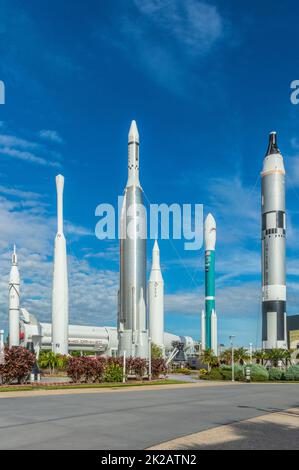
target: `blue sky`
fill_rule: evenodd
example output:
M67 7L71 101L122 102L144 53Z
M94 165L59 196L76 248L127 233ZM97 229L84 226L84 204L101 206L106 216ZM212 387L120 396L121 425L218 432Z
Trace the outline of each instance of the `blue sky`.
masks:
M227 343L229 334L235 334L238 344L260 343L260 173L269 131L276 130L287 170L288 258L288 314L298 313L298 285L299 107L290 103L290 82L298 78L298 4L294 1L237 2L233 1L165 0L37 1L2 0L0 4L0 79L6 84L6 104L0 108L0 323L7 327L7 284L11 246L17 242L22 280L22 305L43 320L50 320L52 262L56 201L54 177L58 172L65 175L65 212L70 274L70 319L72 323L115 325L118 278L118 245L112 241L98 241L94 234L96 205L103 202L116 204L125 187L127 164L127 133L131 119L137 119L141 141L141 182L149 200L156 203L203 203L205 214L212 211L217 221L217 306L220 341ZM204 251L185 252L181 242L160 241L166 296L166 327L169 331L199 337L201 311L203 304ZM152 246L148 243L148 261Z

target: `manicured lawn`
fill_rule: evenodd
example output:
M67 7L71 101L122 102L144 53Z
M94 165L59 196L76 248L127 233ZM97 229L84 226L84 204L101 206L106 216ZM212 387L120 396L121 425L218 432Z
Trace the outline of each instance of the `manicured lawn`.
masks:
M114 388L134 387L158 385L181 384L186 384L186 382L177 380L166 379L164 380L157 380L141 382L129 382L124 384L122 383L110 383L88 384L84 384L50 385L20 385L0 386L0 393L3 392L34 391L37 390L56 390L75 389L98 388Z

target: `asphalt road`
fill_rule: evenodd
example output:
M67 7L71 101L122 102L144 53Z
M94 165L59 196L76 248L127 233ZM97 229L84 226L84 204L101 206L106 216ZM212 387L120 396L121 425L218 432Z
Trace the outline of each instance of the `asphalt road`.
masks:
M271 412L299 406L299 384L245 384L241 385L196 388L166 389L147 391L112 391L108 393L86 395L80 394L76 395L5 398L0 398L0 449L143 449L177 437Z

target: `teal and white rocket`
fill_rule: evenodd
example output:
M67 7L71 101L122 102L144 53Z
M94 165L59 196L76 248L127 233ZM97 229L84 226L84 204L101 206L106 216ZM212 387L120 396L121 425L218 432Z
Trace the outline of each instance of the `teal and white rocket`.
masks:
M202 349L212 349L217 356L217 317L215 307L215 256L216 234L216 223L214 217L209 213L205 221L204 226L205 256L205 310L202 311L201 329L202 337Z

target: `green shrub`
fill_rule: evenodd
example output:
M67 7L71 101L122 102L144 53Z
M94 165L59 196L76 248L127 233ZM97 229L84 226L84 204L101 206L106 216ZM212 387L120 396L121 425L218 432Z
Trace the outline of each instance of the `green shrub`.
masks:
M219 368L224 380L232 380L232 366L224 364L221 364ZM234 367L234 378L236 381L240 381L244 380L244 367L237 364L235 364Z
M250 368L251 372L250 377L251 375L251 380L254 382L266 381L269 380L269 374L266 368L266 367L263 366L259 364L253 364L253 365L246 366Z
M219 368L215 368L211 369L210 373L209 373L203 377L204 379L211 380L224 380L224 378Z
M56 368L60 371L66 371L68 363L68 356L66 355L57 354L56 357Z
M153 343L151 343L151 358L154 359L162 359L163 357L163 352L162 348L157 345Z
M285 379L288 381L292 381L297 380L295 381L299 380L299 365L293 365L288 368L285 374Z
M186 368L176 368L172 370L172 372L178 374L191 375L192 373L192 371L190 369Z
M233 368L229 365L225 364L221 364L219 367L220 370L222 371L226 370L224 371L229 371Z
M269 380L272 381L278 381L283 379L283 371L281 369L274 367L269 370Z
M122 382L123 378L123 369L119 364L115 363L111 363L106 366L104 374L104 381L107 382Z

